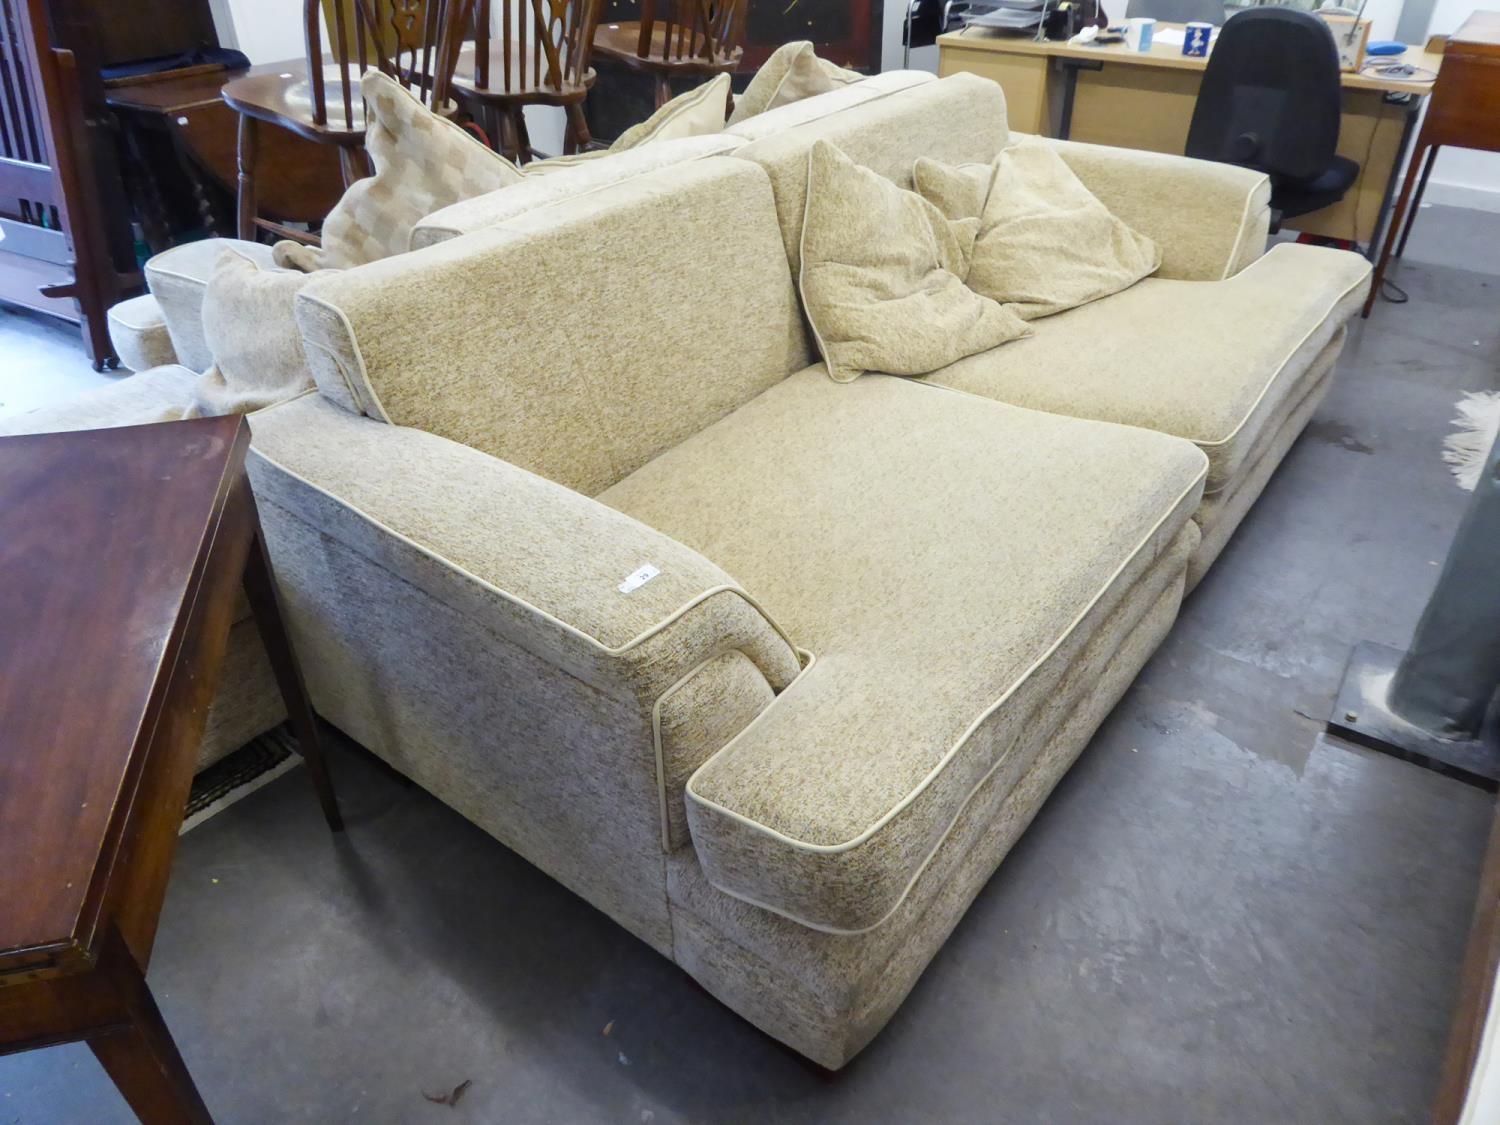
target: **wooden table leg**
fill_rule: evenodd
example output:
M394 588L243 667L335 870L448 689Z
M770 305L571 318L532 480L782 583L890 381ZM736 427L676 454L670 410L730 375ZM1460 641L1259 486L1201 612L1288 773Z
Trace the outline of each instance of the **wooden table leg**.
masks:
M1413 195L1419 176L1414 173L1426 157L1429 144L1425 128L1424 133L1419 136L1408 169L1396 207L1390 218L1380 256L1375 267L1370 291L1362 310L1362 317L1368 317L1381 290L1386 270L1399 233L1408 220L1409 208L1413 206Z
M251 499L251 520L254 532L247 559L244 581L244 589L298 741L299 749L311 777L330 830L341 831L344 827L321 746L315 717L296 656L287 631L273 572Z
M1434 144L1428 150L1422 169L1416 190L1408 208L1406 221L1393 255L1398 258L1402 257L1418 211L1431 173L1441 146Z
M363 148L355 148L347 146L340 146L339 151L341 171L344 185L346 189L359 180L368 177L370 174L368 162Z
M141 970L116 931L110 935L96 971L105 976L104 986L113 989L129 1020L126 1027L87 1039L91 1050L141 1121L153 1125L211 1125L212 1119L151 994Z
M255 166L257 159L258 135L258 120L246 114L241 114L238 135L238 186L237 231L239 239L247 241L255 241L257 205L255 186Z

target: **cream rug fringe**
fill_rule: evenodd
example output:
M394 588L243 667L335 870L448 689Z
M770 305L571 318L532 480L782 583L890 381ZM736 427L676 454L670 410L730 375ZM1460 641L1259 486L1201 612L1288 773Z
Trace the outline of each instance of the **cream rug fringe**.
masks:
M1457 430L1444 440L1443 458L1463 489L1470 491L1474 490L1484 469L1487 456L1500 430L1500 391L1469 392L1457 405L1458 414L1453 420Z

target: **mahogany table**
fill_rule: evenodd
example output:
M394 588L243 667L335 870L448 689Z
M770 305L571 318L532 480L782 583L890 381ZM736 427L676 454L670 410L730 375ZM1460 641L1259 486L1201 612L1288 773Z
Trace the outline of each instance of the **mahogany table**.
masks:
M141 1120L151 1123L211 1120L144 980L200 742L242 584L250 604L326 817L333 830L342 827L299 668L282 617L244 466L250 431L242 418L235 416L115 429L0 438L0 857L0 1054L84 1039Z

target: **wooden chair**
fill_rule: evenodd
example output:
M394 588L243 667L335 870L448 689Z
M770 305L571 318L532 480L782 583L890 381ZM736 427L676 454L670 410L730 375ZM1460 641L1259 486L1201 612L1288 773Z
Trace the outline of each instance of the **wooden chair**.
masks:
M591 144L582 105L596 77L589 65L603 0L498 0L500 25L495 39L491 0L477 0L474 23L475 44L461 53L459 66L453 77L454 94L489 132L495 148L522 164L537 154L531 146L523 112L526 105L551 105L566 110L565 152L572 153Z
M106 313L125 291L140 285L140 274L119 272L111 256L96 169L84 112L83 89L74 52L51 47L47 12L41 0L0 0L0 299L80 324L85 349L96 371L118 364L108 335Z
M261 171L275 172L263 159L258 134L262 121L338 149L345 187L370 173L364 153L365 117L359 86L361 76L371 65L398 80L427 104L445 111L450 106L452 78L462 40L473 24L475 5L487 0L304 0L305 64L304 72L247 76L226 84L223 90L224 101L239 114L238 161L238 235L252 241L258 228L295 241L314 244L317 238L259 216L256 180ZM326 10L330 41L325 52L322 18Z
M706 80L722 73L734 73L741 59L748 0L666 0L666 18L656 19L656 0L643 0L640 20L608 24L600 28L594 46L599 55L635 71L648 74L655 80L655 104L658 109L672 97L672 80L678 78Z

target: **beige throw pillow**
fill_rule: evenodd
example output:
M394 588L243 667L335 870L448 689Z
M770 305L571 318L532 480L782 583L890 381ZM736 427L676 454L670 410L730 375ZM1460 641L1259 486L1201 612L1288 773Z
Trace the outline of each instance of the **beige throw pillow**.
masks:
M951 220L980 218L966 283L974 291L1002 303L1025 321L1051 315L1121 291L1154 272L1161 266L1161 252L1154 242L1115 217L1082 183L1053 148L1042 143L1024 141L1001 152L992 165L949 166L924 158L917 160L914 176L917 191Z
M277 244L273 258L278 265L307 271L320 268L347 268L408 251L411 232L418 221L441 208L521 181L522 173L505 158L493 152L459 126L430 110L394 79L372 69L362 77L361 90L369 113L365 144L376 173L351 185L323 222L321 250L304 247L290 241Z
M731 83L729 75L721 73L709 81L670 100L644 121L625 131L610 147L609 151L616 152L655 142L722 132L725 126Z
M767 60L756 73L742 94L738 96L727 124L733 125L774 108L833 90L863 79L863 74L840 67L818 57L811 41L797 41L781 45Z
M186 417L202 417L254 411L295 396L314 386L294 312L295 295L314 278L304 272L282 269L263 269L249 258L228 249L220 255L206 289L202 310L204 337L215 363L198 378Z
M968 289L962 279L968 267L963 240L934 205L854 162L829 143L818 140L809 154L808 186L801 249L800 288L806 311L831 378L849 382L867 369L905 376L924 374L975 353L1030 334L1025 324L1001 305Z
M529 177L548 174L652 143L719 133L725 128L725 109L730 91L730 78L726 73L672 99L644 121L628 129L606 149L548 158L525 166L525 175Z

